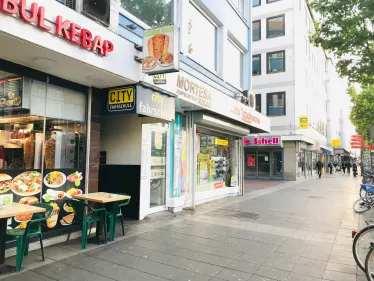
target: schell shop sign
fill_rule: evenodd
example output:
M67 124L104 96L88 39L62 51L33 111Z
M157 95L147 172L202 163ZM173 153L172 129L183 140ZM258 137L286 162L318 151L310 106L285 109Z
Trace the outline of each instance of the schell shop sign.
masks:
M279 136L269 136L271 137L265 136L248 136L244 138L244 146L282 146L282 144L281 137Z
M95 52L102 56L106 56L115 49L113 43L108 40L104 40L98 35L94 35L87 29L67 19L60 15L57 15L55 21L55 28L54 35L62 38L85 49ZM53 32L52 28L45 18L45 7L40 6L36 3L32 3L29 9L27 7L27 0L0 0L0 12L10 15L16 15L20 17L20 19L27 23L34 25L41 30L47 32Z

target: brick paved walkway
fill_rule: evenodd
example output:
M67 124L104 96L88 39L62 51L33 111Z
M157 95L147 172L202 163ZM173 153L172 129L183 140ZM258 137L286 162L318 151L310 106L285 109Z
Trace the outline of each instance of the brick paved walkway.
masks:
M351 230L361 224L362 218L353 213L352 204L357 197L360 180L337 174L336 176L299 182L284 182L277 185L248 193L243 197L227 198L197 207L196 211L186 211L176 215L166 212L154 215L143 221L128 222L126 227L127 233L125 238L118 236L115 242L99 247L90 246L86 251L81 251L77 239L66 246L63 244L46 249L46 262L41 262L40 251L34 251L25 259L23 272L6 278L7 281L84 280L106 281L113 280L150 281L164 281L168 280L185 281L268 281L278 280L299 281L359 281L366 280L356 266L351 253ZM14 263L14 258L9 258L8 263ZM367 216L372 215L371 210Z

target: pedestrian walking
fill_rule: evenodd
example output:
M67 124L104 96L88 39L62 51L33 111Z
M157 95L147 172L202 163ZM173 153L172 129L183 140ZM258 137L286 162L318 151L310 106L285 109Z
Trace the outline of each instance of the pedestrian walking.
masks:
M328 167L331 175L333 172L333 165L331 161L328 163Z
M350 175L351 165L351 164L349 161L346 166L348 175Z
M322 172L323 164L319 159L316 164L317 174L318 172L319 178L321 178Z
M357 177L358 173L357 170L358 168L356 162L353 162L352 168L353 170L353 176L356 177Z
M342 164L343 173L345 174L346 169L346 165L347 164L343 163Z

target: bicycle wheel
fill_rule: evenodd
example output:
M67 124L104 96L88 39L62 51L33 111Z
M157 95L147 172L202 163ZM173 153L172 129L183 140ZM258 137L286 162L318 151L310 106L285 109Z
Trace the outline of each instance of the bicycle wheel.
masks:
M365 267L364 267L367 254L369 252L371 244L369 243L374 242L374 224L365 227L359 230L354 237L352 248L353 255L356 262L363 272L365 272Z
M356 200L353 205L353 208L356 213L363 213L369 210L370 210L371 207L370 202L367 202L360 198Z
M365 262L365 270L366 276L368 281L374 281L374 247L370 247L370 249L366 257Z

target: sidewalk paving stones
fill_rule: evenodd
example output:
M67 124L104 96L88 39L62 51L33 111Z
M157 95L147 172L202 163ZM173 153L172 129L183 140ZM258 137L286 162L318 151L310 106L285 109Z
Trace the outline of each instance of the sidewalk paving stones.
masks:
M31 281L58 280L81 281L89 280L102 281L221 281L363 281L367 279L356 265L352 255L352 245L351 230L365 224L364 219L371 218L371 211L361 216L354 213L351 205L357 197L360 179L336 174L335 176L294 182L264 182L253 188L245 188L248 192L242 197L225 198L197 206L196 211L184 211L176 215L166 212L155 214L142 221L127 221L125 226L126 236L122 238L120 226L114 242L99 246L88 245L88 250L81 250L79 239L67 243L45 248L46 262L41 262L40 250L32 251L23 261L23 272L0 278L7 281ZM15 258L7 258L7 263L14 264Z

